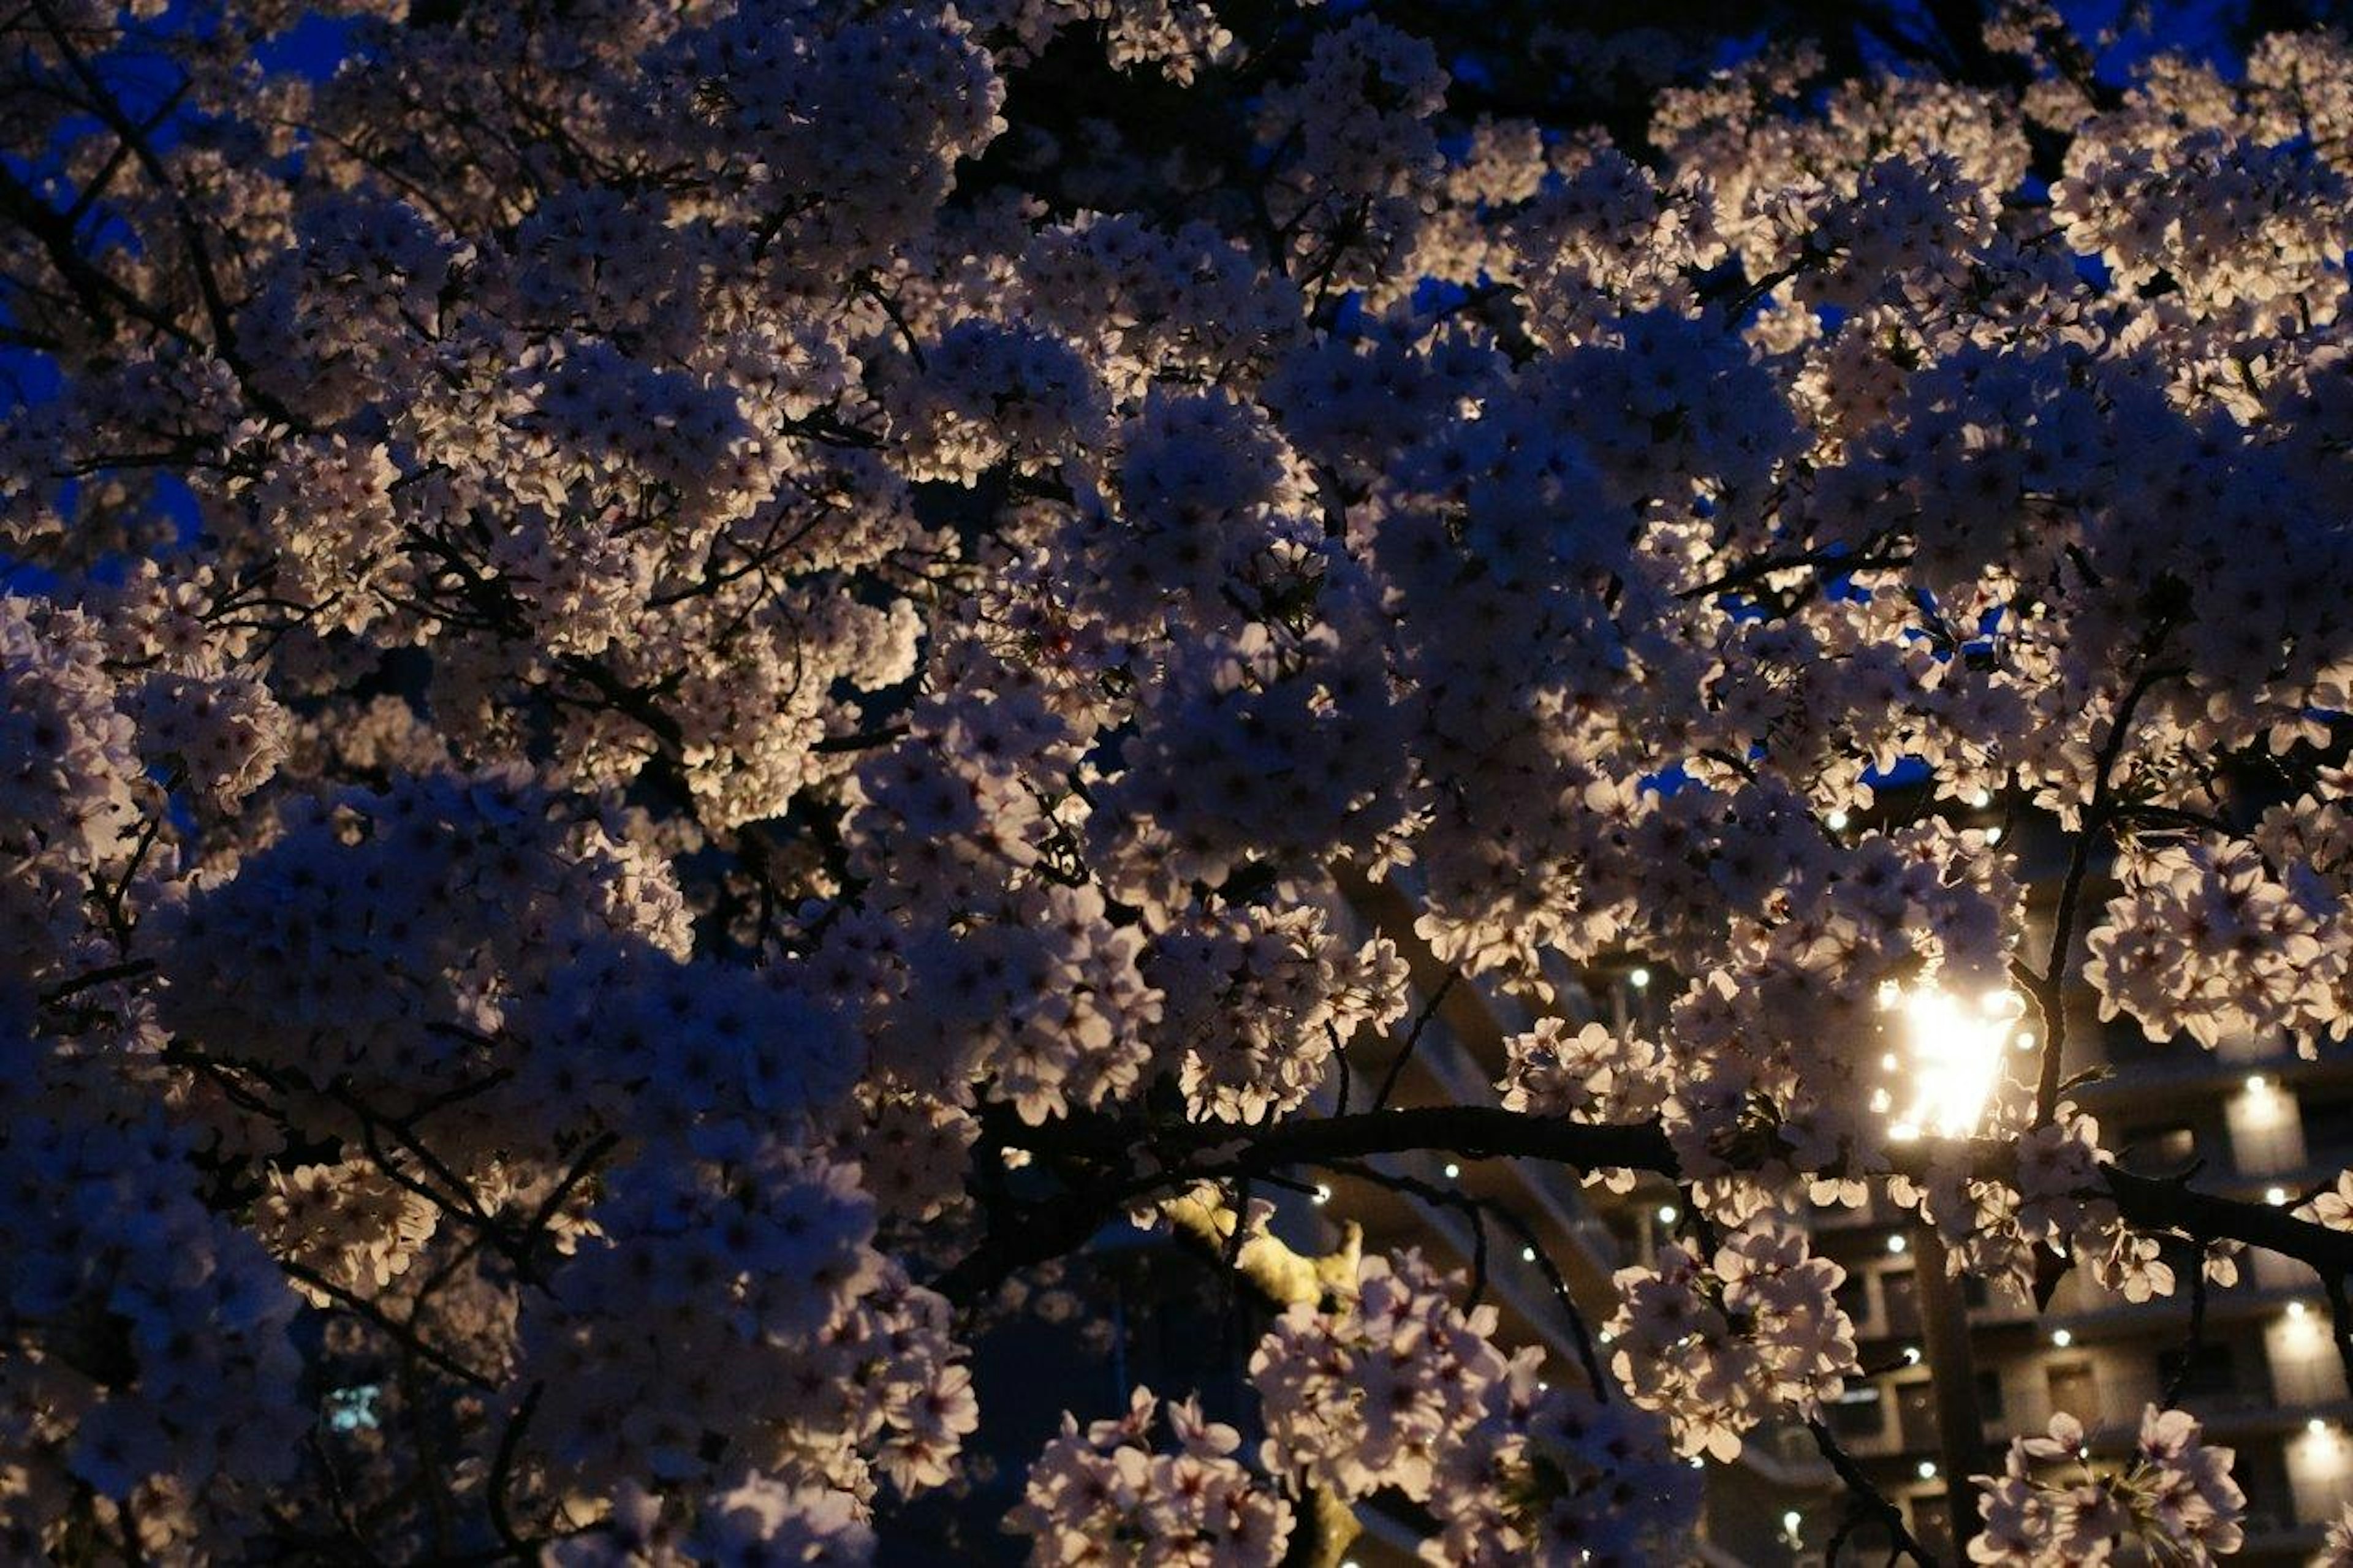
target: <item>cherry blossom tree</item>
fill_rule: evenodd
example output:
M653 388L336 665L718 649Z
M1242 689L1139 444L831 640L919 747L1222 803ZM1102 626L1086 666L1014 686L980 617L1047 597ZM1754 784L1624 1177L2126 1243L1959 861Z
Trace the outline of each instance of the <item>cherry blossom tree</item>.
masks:
M12 1560L857 1563L886 1551L913 1503L1000 1460L1023 1468L1009 1527L1037 1563L1336 1563L1368 1497L1418 1504L1440 1563L1672 1562L1699 1505L1693 1457L1735 1455L1766 1421L1807 1423L1895 1552L1928 1559L1820 1415L1861 1368L1810 1213L1891 1201L1968 1269L2025 1299L2056 1257L2126 1298L2198 1291L2263 1248L2316 1269L2352 1368L2353 1179L2274 1208L2119 1163L2069 1096L2069 991L2159 1039L2285 1036L2319 1053L2353 1023L2353 42L2284 29L2227 50L2109 52L2037 2L1783 7L1784 29L1731 43L1694 22L1577 31L1547 8L1164 0L23 0L0 18L0 340L14 388L0 431L0 1522ZM1299 1251L1271 1227L1267 1196L1409 1150L1679 1183L1683 1221L1563 1365L1504 1342L1480 1285L1414 1252ZM1008 1289L1126 1224L1171 1233L1269 1303L1235 1422L1175 1386L1071 1415L1041 1452L997 1456L970 1358ZM1978 1480L1976 1563L2199 1560L2236 1548L2242 1498L2192 1410L2150 1407L2130 1463L2093 1462L2069 1415ZM2018 994L2039 1050L1957 1126L1889 1117L1885 997ZM1397 1108L1367 1072L1417 1026L1416 959L1532 1010L1487 1102ZM1672 983L1658 1027L1578 1026L1571 977L1640 961ZM2065 868L2040 924L2002 815L2052 823ZM1402 927L1358 918L1366 889L1409 900Z

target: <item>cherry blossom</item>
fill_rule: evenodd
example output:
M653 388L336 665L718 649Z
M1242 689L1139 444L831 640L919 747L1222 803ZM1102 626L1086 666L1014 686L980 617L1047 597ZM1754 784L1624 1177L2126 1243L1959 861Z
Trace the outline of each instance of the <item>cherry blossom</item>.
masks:
M2337 1286L2353 1268L2353 1172L2267 1205L2119 1152L2078 1084L2153 1051L2337 1053L2353 1016L2352 42L2246 26L2211 50L2037 3L1769 8L1753 32L1567 26L1542 10L1174 1L28 4L0 37L0 1541L24 1559L862 1563L1019 1538L1035 1563L1340 1561L1362 1510L1411 1522L1431 1563L1674 1561L1701 1508L1698 1472L1778 1426L1810 1426L1887 1547L1922 1553L1820 1417L1865 1367L1812 1222L1869 1206L2031 1311L2062 1263L2094 1300L2197 1299L2272 1251ZM2120 1460L2072 1412L1956 1495L1982 1563L2202 1560L2239 1547L2244 1499L2191 1411L2152 1406ZM1675 1218L1607 1282L1539 1250L1534 1166L1613 1196L1671 1182ZM1045 1388L1061 1432L1009 1435L990 1372L1021 1333L1054 1331L1115 1370ZM1961 1091L1905 1054L1921 999L2002 1037ZM1132 1383L1135 1274L1166 1275L1193 1359ZM1385 1235L1352 1205L1373 1191L1442 1224ZM1498 1290L1502 1235L1556 1291Z

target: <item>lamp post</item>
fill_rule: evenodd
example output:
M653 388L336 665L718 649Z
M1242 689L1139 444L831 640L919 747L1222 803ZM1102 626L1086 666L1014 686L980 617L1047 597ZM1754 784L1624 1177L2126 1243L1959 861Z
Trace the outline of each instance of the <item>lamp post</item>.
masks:
M2008 990L1989 992L1975 1003L1937 988L1890 988L1882 990L1882 1005L1897 1016L1889 1033L1895 1045L1882 1059L1892 1079L1873 1103L1892 1116L1888 1136L1900 1142L1929 1133L1956 1139L1975 1133L2001 1076L2001 1063L2024 1003ZM1949 1268L1949 1251L1933 1224L1915 1224L1912 1248L1925 1348L1936 1407L1938 1445L1951 1538L1956 1551L1963 1552L1978 1524L1968 1479L1984 1459L1984 1437L1964 1295Z

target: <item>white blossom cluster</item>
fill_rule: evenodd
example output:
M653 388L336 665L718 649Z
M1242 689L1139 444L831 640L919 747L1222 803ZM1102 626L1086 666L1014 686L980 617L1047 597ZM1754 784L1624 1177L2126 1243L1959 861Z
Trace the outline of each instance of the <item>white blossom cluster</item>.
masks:
M1413 1251L1391 1258L1366 1257L1352 1294L1335 1313L1320 1313L1314 1303L1294 1303L1252 1354L1249 1368L1268 1429L1261 1457L1271 1470L1299 1469L1347 1499L1389 1486L1419 1501L1430 1498L1440 1461L1484 1415L1486 1388L1507 1374L1509 1364L1491 1342L1497 1318L1492 1306L1463 1311L1451 1301L1444 1278Z
M1391 942L1377 937L1354 950L1328 931L1317 910L1203 914L1172 927L1145 961L1146 972L1164 994L1161 1050L1182 1055L1176 1079L1196 1117L1257 1122L1306 1102L1329 1070L1330 1058L1366 1030L1393 1024L1402 1016L1409 992L1405 965Z
M2108 922L2093 934L2087 975L2101 991L2104 1017L2130 1013L2153 1040L2185 1033L2210 1047L2226 1037L2269 1035L2293 1037L2311 1055L2315 1037L2346 1032L2346 942L2339 932L2349 915L2341 895L2306 864L2288 860L2283 879L2253 843L2167 847L2125 867L2124 892L2108 907Z
M1493 1307L1455 1307L1449 1279L1409 1251L1366 1258L1330 1309L1295 1300L1258 1347L1250 1364L1268 1432L1261 1458L1274 1477L1297 1477L1345 1500L1387 1488L1428 1504L1443 1527L1421 1552L1432 1563L1470 1565L1533 1561L1582 1561L1631 1566L1682 1549L1695 1500L1697 1477L1672 1447L1664 1423L1629 1405L1620 1393L1545 1382L1540 1349L1506 1357L1492 1342L1497 1318Z
M2120 1471L2094 1471L2084 1426L2063 1412L2052 1417L2047 1435L2013 1439L2002 1476L1975 1478L1989 1489L1979 1504L1987 1527L1968 1544L1970 1562L2022 1568L2110 1563L2121 1548L2136 1548L2156 1561L2205 1562L2240 1549L2244 1497L2228 1473L2233 1451L2204 1443L2200 1424L2185 1412L2149 1405L2144 1413L2130 1463ZM2053 1464L2061 1468L2046 1479L2041 1468Z
M1087 1561L1115 1564L1170 1564L1188 1568L1228 1568L1281 1560L1293 1525L1293 1507L1282 1496L1261 1487L1233 1456L1242 1441L1234 1427L1205 1419L1195 1401L1169 1402L1165 1415L1176 1451L1158 1454L1149 1445L1161 1404L1146 1388L1137 1387L1124 1418L1093 1422L1082 1431L1066 1413L1062 1431L1030 1468L1024 1501L1008 1519L1007 1527L1031 1537L1030 1562L1041 1565Z
M0 26L0 1553L113 1560L870 1561L955 1509L1014 1517L1037 1561L1261 1562L1306 1544L1331 1500L1410 1500L1438 1562L1672 1560L1695 1507L1687 1461L1828 1401L1858 1369L1835 1265L1808 1254L1794 1216L1888 1197L2021 1299L2055 1257L2128 1301L2170 1294L2184 1245L2221 1281L2254 1228L2311 1262L2353 1223L2353 1175L2259 1225L2221 1200L2193 1226L2118 1170L2060 1069L2136 1062L2129 1027L2090 1040L2073 987L2151 1038L2328 1047L2353 1017L2353 41L2310 30L2207 55L2082 38L2047 5L1936 5L1885 31L1749 39L1567 28L1540 10L1133 0L42 4ZM1047 1303L1089 1345L1123 1347L1127 1306L1059 1263L1119 1219L1345 1170L1406 1203L1470 1201L1360 1163L1400 1126L1451 1159L1535 1149L1624 1191L1642 1167L1680 1181L1692 1228L1614 1284L1607 1366L1552 1386L1419 1255L1321 1259L1250 1361L1255 1406L1216 1423L1166 1374L1123 1415L1081 1408L1024 1475L996 1471L978 1411L992 1302ZM2052 1482L2078 1432L2021 1445L1987 1498L1986 1562L2227 1551L2237 1494L2188 1414L2153 1411L2129 1468ZM1497 1105L1361 1112L1357 1069L1401 1056L1435 973L1498 1002ZM1905 1000L1943 996L2025 1037L1947 1128L1900 1122ZM1577 978L1657 975L1640 1028L1581 1025Z
M640 1479L723 1481L747 1472L801 1490L813 1486L868 1500L882 1477L906 1495L946 1482L962 1439L978 1421L968 1374L948 1333L947 1306L872 1247L874 1215L852 1168L809 1159L794 1147L741 1128L713 1125L681 1147L655 1150L589 1216L596 1233L551 1282L558 1305L526 1327L522 1373L543 1390L549 1460L566 1483L599 1493Z
M1444 1529L1420 1551L1425 1561L1467 1568L1493 1568L1525 1562L1577 1562L1623 1568L1670 1560L1688 1548L1688 1521L1695 1511L1701 1477L1674 1452L1662 1421L1613 1394L1606 1404L1587 1387L1545 1383L1533 1352L1514 1357L1507 1376L1489 1387L1490 1414L1444 1461L1445 1481L1432 1498Z
M1859 1372L1852 1325L1834 1298L1846 1271L1831 1261L1809 1256L1802 1232L1766 1221L1727 1238L1710 1261L1672 1242L1660 1249L1657 1268L1621 1270L1615 1280L1625 1303L1607 1327L1612 1342L1612 1370L1638 1405L1666 1415L1679 1453L1730 1458L1741 1452L1742 1434L1769 1412L1785 1407L1811 1415L1843 1388L1845 1377Z
M76 1514L78 1495L92 1495L147 1552L206 1556L235 1553L247 1513L293 1475L303 1429L314 1418L298 1396L299 1353L290 1330L300 1302L259 1239L205 1206L185 1163L186 1139L154 1118L132 1125L92 1116L58 1121L18 1101L0 1152L0 1185L10 1196L0 1236L13 1262L0 1299L0 1394L6 1414L0 1421L0 1527L13 1552L31 1556Z

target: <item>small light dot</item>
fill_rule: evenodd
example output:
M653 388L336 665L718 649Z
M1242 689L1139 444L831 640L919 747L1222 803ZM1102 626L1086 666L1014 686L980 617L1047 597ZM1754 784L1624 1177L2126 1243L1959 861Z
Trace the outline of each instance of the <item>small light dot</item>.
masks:
M1535 1249L1531 1247L1524 1247L1521 1252L1522 1261L1528 1263L1535 1262L1537 1255Z
M1657 1218L1662 1224L1672 1225L1679 1217L1679 1211L1673 1205L1663 1205L1657 1210Z
M1992 797L1989 791L1982 787L1974 792L1970 798L1970 804L1972 807L1982 809L1989 805Z
M2300 1320L2306 1316L2307 1309L2306 1303L2299 1301L2290 1301L2287 1307L2287 1315L2292 1319Z
M2269 1087L2268 1079L2263 1074L2254 1074L2247 1077L2244 1081L2245 1091L2252 1095L2258 1095L2265 1092Z
M1918 1365L1922 1358L1922 1351L1916 1345L1905 1345L1902 1353L1905 1363L1908 1365Z
M2003 837L2003 829L1997 826L1987 829L1985 836L1989 845L1999 844Z
M1628 976L1629 984L1637 989L1648 988L1652 976L1647 967L1638 966L1630 971Z
M2287 1204L2289 1195L2284 1188L2276 1185L2266 1188L2263 1200L2272 1206L2284 1206Z
M2062 1349L2068 1348L2073 1342L2073 1337L2071 1331L2063 1327L2053 1331L2050 1336L2052 1345Z
M2327 1429L2327 1424L2324 1419L2316 1416L2309 1419L2306 1424L2306 1431L2314 1436L2323 1435Z
M1926 1480L1935 1479L1938 1468L1934 1461L1925 1459L1920 1461L1916 1467L1916 1473L1920 1479Z
M1694 1456L1689 1462L1692 1468L1699 1469L1704 1468L1704 1461L1703 1458Z
M1850 818L1848 813L1841 809L1834 809L1827 815L1825 821L1828 827L1833 832L1843 830L1849 824Z
M1451 1180L1459 1178L1461 1173L1459 1163L1450 1163L1444 1166L1444 1175Z
M2017 1037L2015 1043L2017 1049L2022 1052L2032 1050L2036 1044L2036 1038L2032 1031L2021 1031Z
M1319 1205L1327 1204L1333 1195L1332 1190L1328 1185L1319 1184L1314 1189L1313 1199L1314 1203Z
M1908 1244L1905 1237L1899 1233L1887 1237L1886 1248L1889 1253L1900 1255L1905 1252Z
M1782 1517L1784 1531L1793 1535L1798 1532L1802 1522L1802 1515L1795 1510L1788 1510Z

